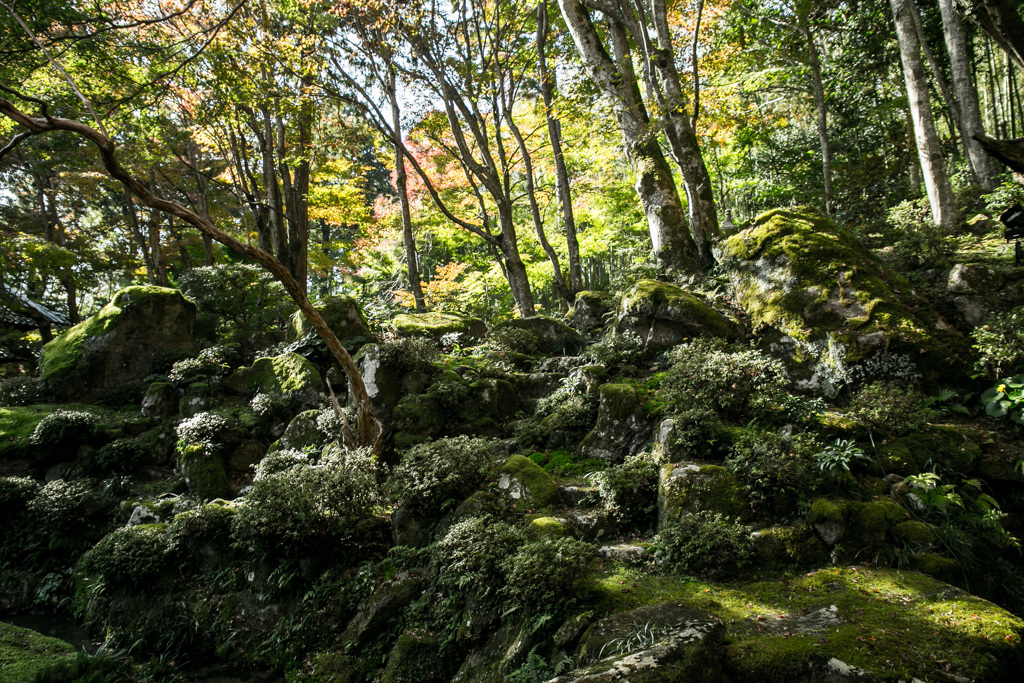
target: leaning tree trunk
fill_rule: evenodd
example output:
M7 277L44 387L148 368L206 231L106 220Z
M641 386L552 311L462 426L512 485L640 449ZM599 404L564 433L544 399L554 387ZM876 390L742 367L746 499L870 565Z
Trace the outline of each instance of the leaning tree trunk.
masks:
M300 284L274 255L240 241L219 229L208 220L179 203L160 198L125 169L118 160L116 144L108 136L78 121L52 116L37 118L24 113L8 100L0 98L0 114L27 129L32 135L58 130L69 131L86 138L98 147L106 173L120 182L146 206L176 216L218 242L257 262L265 268L278 280L324 341L335 359L346 373L358 411L355 429L345 425L342 435L346 445L370 447L377 453L381 450L383 430L373 414L369 395L356 365L321 315L311 304Z
M971 76L971 62L961 20L953 5L954 0L938 0L942 18L944 35L950 61L954 95L958 105L964 132L967 138L967 151L976 183L985 190L992 190L997 184L997 177L1001 171L1000 164L985 153L978 141L974 139L975 135L985 133L976 89Z
M623 139L626 155L636 175L635 188L647 220L654 252L660 266L668 272L701 273L703 269L694 241L687 228L685 215L670 168L650 127L650 120L642 100L630 59L619 60L617 65L605 49L587 11L579 0L559 0L560 8L589 77L611 100ZM609 18L609 31L620 44L625 42L624 28Z
M907 0L890 0L895 25L918 151L933 222L944 228L952 230L956 221L956 211L952 191L931 113L928 85L920 52L921 48L910 12L917 10Z

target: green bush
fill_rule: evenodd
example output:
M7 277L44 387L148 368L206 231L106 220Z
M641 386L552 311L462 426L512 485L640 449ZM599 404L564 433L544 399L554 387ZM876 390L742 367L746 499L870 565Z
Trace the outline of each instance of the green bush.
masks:
M155 355L150 368L150 373L156 375L167 376L176 362L196 357L198 352L193 349L182 347L177 347L159 352Z
M217 444L229 426L226 420L218 415L208 412L203 412L181 421L176 428L176 433L181 446L208 444Z
M36 494L39 486L35 480L25 477L0 477L0 518L7 520L13 520L18 515L24 512L28 503Z
M746 488L751 507L760 516L788 516L795 513L801 501L805 501L818 483L819 473L814 454L824 449L824 444L811 434L796 435L789 440L783 438L778 432L753 428L743 430L735 440L728 456L722 464L737 475Z
M488 332L486 344L491 351L501 354L514 354L533 355L537 353L539 346L539 339L536 333L528 330L511 327L499 327Z
M128 660L121 656L106 656L78 653L75 657L63 659L47 666L37 672L31 683L67 683L71 681L78 683L133 683L139 679Z
M584 352L584 357L589 364L600 364L605 366L609 376L637 376L654 355L647 350L640 335L627 333L621 334L608 333L597 342L587 347Z
M254 481L259 480L284 471L298 465L311 465L315 464L308 453L294 449L283 449L268 454L256 465Z
M387 481L386 490L391 499L417 513L430 517L436 517L448 508L459 503L479 488L487 479L491 457L497 448L495 441L490 439L461 436L442 439L417 445L404 454L401 461Z
M169 542L168 527L164 524L148 524L129 527L121 527L108 534L82 557L79 567L86 575L101 577L107 585L113 587L126 585L138 587L157 576L168 566L173 547Z
M588 578L597 558L597 552L594 545L569 538L543 539L523 545L500 564L506 578L500 592L506 603L506 609L544 610L549 613L555 610L567 600L584 594Z
M776 412L780 397L785 395L788 384L787 375L781 362L755 350L743 349L730 350L721 340L702 339L679 345L669 352L671 366L662 380L659 391L663 402L677 411L711 409L726 418L749 420L751 416L771 416Z
M949 238L948 232L934 223L931 219L930 208L926 197L914 200L907 200L890 209L886 228L883 233L883 242L877 251L885 262L896 270L904 271L918 269L929 266L947 264L956 252L956 243Z
M547 397L539 401L533 417L520 423L517 427L516 437L520 445L525 448L544 448L548 449L573 448L586 436L596 423L599 406L596 397L576 392L572 385L572 376L563 386Z
M690 514L681 513L677 516L666 521L655 541L655 558L659 565L672 572L709 577L727 577L735 575L750 565L754 558L754 550L750 537L753 530L716 512L702 511Z
M132 438L125 438L116 440L101 447L94 456L94 467L100 475L115 474L131 474L139 470L146 461L148 454L148 449L139 440Z
M181 274L178 280L182 292L196 303L198 311L197 327L201 326L200 318L212 321L218 339L241 340L257 332L270 329L283 329L295 307L283 287L267 272L256 266L244 264L225 264L191 269Z
M65 480L55 480L47 483L38 490L37 495L28 502L28 508L34 519L36 525L40 530L67 531L67 526L78 526L84 523L98 505L88 481L80 480L69 481Z
M461 595L469 601L493 602L498 599L499 589L505 582L504 563L526 542L525 531L487 515L463 519L452 526L444 537L436 543L432 551L432 563L436 570L438 586L453 595Z
M619 523L627 527L643 529L654 525L657 506L657 496L659 473L658 465L645 454L639 454L626 459L621 465L614 466L596 474L594 479L598 485L601 498L604 506Z
M378 530L378 517L381 501L372 458L365 452L344 454L337 451L328 451L316 465L299 463L285 470L267 474L255 480L238 513L232 518L232 534L239 547L250 552L287 557L352 557L355 551L375 540L371 535Z
M440 350L435 342L427 337L413 336L379 344L379 356L382 364L399 373L408 373L417 371L429 374L433 373L435 369L435 364L440 358Z
M59 409L45 417L37 424L30 438L30 442L35 445L46 446L68 446L91 440L96 435L98 420L97 416L89 412L63 409Z
M864 386L852 399L847 410L847 415L884 436L899 436L916 430L938 415L937 411L927 407L924 396L915 390L881 381Z
M38 378L26 376L16 376L0 379L0 406L26 406L44 402L45 398Z
M970 331L974 341L973 348L979 353L975 365L975 370L986 377L993 379L1016 372L1024 360L1024 306L1012 309L1009 313L995 312L980 326Z

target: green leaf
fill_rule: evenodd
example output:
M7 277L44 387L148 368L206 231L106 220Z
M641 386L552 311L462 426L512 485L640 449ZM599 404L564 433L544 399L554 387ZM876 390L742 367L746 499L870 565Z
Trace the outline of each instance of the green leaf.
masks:
M981 401L985 403L989 403L998 399L1003 396L1002 392L998 390L998 388L994 387L985 391L981 396Z
M986 414L993 417L1002 417L1007 414L1006 408L1001 404L1009 402L1002 401L1004 402L992 402L986 404Z

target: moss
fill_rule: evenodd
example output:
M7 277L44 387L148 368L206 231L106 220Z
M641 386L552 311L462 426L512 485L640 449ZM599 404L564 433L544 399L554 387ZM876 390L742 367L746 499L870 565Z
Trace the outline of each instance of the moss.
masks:
M132 286L119 291L98 313L68 330L45 346L41 360L41 370L48 383L52 386L75 367L88 340L105 333L116 325L123 310L133 304L151 297L182 297L178 290L153 286Z
M684 291L677 286L652 280L643 280L633 285L624 295L621 304L623 310L643 312L653 314L659 308L672 309L672 318L685 323L692 336L708 335L713 337L730 338L734 336L733 331L720 313L697 297Z
M391 324L400 336L428 336L436 340L447 334L463 334L475 337L482 336L486 330L486 326L482 320L475 318L448 313L431 312L416 314L399 314L392 319Z
M571 536L571 529L564 519L555 517L538 515L528 520L527 532L532 540L538 540L549 539L553 540L566 537Z
M193 444L185 447L179 457L179 464L189 489L200 499L207 500L229 496L230 492L224 460L206 444Z
M682 511L691 512L706 511L717 512L728 517L749 520L751 510L742 485L734 473L724 467L715 465L680 465L669 464L662 467L659 483L659 519L664 520Z
M75 655L75 648L66 642L45 636L31 630L0 622L0 683L21 683L32 680L38 672L57 661L65 659L73 659Z
M904 474L912 474L925 469L930 469L930 464L937 463L962 474L970 474L982 456L981 447L970 439L969 435L953 426L938 425L929 427L896 440L885 446L882 452L894 471L900 471L895 467L896 463L905 464L911 471L900 472Z
M594 581L603 607L614 612L674 601L727 622L729 636L724 655L735 680L754 680L768 683L794 680L804 673L811 657L835 657L852 666L866 669L884 680L919 678L932 681L937 661L948 662L952 673L980 680L1013 680L1021 658L1024 621L995 605L923 575L904 571L857 568L829 568L808 574L734 585L726 585L650 573L639 568L613 567ZM837 605L839 621L823 631L799 632L800 616L828 608Z
M362 336L362 342L370 339L371 333L357 302L353 297L342 295L337 295L322 299L313 303L313 307L319 312L327 324L341 341L354 340ZM314 330L300 310L291 316L289 323L289 339L293 340L300 339Z
M558 488L547 473L539 466L528 458L517 454L511 456L499 472L521 482L528 496L529 504L535 509L545 508L557 504L559 499Z
M401 399L392 414L393 426L396 433L395 442L398 447L405 448L422 442L430 438L439 436L446 421L446 414L439 400L431 396L417 395L411 395Z
M297 353L286 353L275 357L265 357L257 359L250 368L240 368L228 379L227 384L232 390L245 394L250 394L255 392L283 394L299 394L306 398L322 391L323 381L315 365Z
M908 519L908 514L895 502L888 498L868 503L847 502L845 508L847 520L847 531L843 541L844 547L851 552L860 552L866 550L877 550L885 543L887 532Z
M38 423L45 417L54 411L57 407L45 406L30 406L26 407L0 407L0 459L30 458L31 447L30 438Z
M769 567L781 567L794 565L801 566L820 565L828 560L828 551L807 525L797 527L779 526L770 527L759 530L753 536L754 547L763 564Z
M912 567L916 570L940 580L947 581L958 581L962 580L962 575L961 568L954 560L931 553L920 553L913 558Z
M809 513L809 519L813 524L824 523L831 523L844 524L844 507L842 502L819 498L812 503Z
M359 661L355 658L338 652L323 652L313 655L310 659L310 672L304 672L300 679L287 678L288 681L296 680L307 681L313 683L354 683L361 680Z
M381 683L416 683L429 680L444 680L439 662L439 643L437 637L424 631L409 629L401 635L388 656L388 662L381 677Z
M933 545L936 541L936 537L930 526L922 522L912 520L908 520L899 523L893 528L892 532L895 538L901 542L912 547L924 547Z

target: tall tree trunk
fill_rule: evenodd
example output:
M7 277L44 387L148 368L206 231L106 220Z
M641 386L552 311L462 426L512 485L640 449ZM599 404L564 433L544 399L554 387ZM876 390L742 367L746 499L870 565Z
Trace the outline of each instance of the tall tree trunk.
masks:
M959 105L927 40L919 9L915 0L908 0L908 7L909 14L913 22L917 38L941 96L942 102L946 105L944 113L950 133L958 136L962 144L958 147L954 147L954 158L958 159L961 148L966 153L968 142L966 131L963 124Z
M506 278L510 286L512 295L521 316L525 318L536 316L534 301L525 265L520 256L513 222L512 209L511 205L503 203L498 206L499 227L501 231L497 238L497 246L501 253Z
M122 205L122 210L131 232L137 243L141 252L147 274L147 282L150 284L157 284L156 276L148 238L142 231L132 197L131 193L125 190Z
M407 187L407 176L404 156L400 144L395 146L395 188L399 199L401 211L404 243L406 253L408 284L413 295L416 312L423 312L427 310L422 289L417 257L415 239L413 233L410 206ZM393 63L389 61L387 65L388 91L391 106L392 118L395 134L401 138L402 132L400 110L397 95L396 73Z
M921 56L921 49L910 12L916 11L909 0L890 0L895 25L910 109L912 115L916 142L933 221L943 228L952 229L957 220L952 191L931 113L927 81Z
M545 47L548 29L547 0L542 0L538 5L537 11L538 21L537 35L538 67L541 93L544 103L548 133L554 159L556 180L556 194L560 207L566 234L569 268L569 279L568 286L572 300L583 287L579 248L568 173L563 154L560 122L554 113L553 102L556 83L556 74L547 67Z
M809 65L811 69L811 82L816 111L816 122L820 148L822 156L822 169L825 211L830 217L834 212L832 174L832 156L828 133L827 109L820 56L815 38L806 12L798 12L799 29L807 45Z
M970 18L992 38L1000 47L1020 68L1024 68L1024 20L1015 8L1012 0L959 0Z
M961 20L953 5L954 0L939 0L944 36L950 61L953 91L957 102L966 139L966 151L971 164L975 182L985 190L993 190L997 183L997 177L1001 170L999 163L984 152L974 135L984 132L977 92L971 76L972 64L968 50Z
M636 175L635 188L646 216L654 252L660 267L670 272L703 273L703 267L696 245L687 228L685 216L674 179L654 134L650 129L650 120L642 100L627 48L626 58L613 62L603 45L587 11L580 0L559 0L560 8L589 77L611 101L623 139L626 155ZM626 41L623 26L609 17L608 28L614 42L622 48Z

